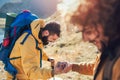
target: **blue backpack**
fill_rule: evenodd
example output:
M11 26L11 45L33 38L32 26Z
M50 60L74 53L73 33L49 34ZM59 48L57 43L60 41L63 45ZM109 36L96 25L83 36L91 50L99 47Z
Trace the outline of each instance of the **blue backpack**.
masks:
M8 72L13 76L14 76L14 79L16 74L17 74L17 70L16 69L10 62L10 60L16 59L21 57L19 57L9 58L11 52L13 47L14 47L14 45L16 41L24 32L28 32L29 34L25 37L24 42L27 37L31 32L30 27L30 23L34 20L39 18L34 14L33 15L30 11L26 11L26 10L17 15L12 23L9 27L8 29L7 27L7 29L9 36L6 37L3 41L0 48L0 61L1 61L5 64L4 69Z

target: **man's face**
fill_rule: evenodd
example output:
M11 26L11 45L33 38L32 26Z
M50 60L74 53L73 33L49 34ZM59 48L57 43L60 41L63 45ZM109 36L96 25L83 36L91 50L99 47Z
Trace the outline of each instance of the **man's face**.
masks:
M105 45L106 45L108 38L107 40L107 36L106 38L103 33L103 29L102 26L98 25L97 27L91 26L87 26L83 28L82 33L83 39L84 41L88 41L96 45L101 52L104 46Z
M58 34L54 34L50 35L42 37L43 44L46 45L50 42L53 42L59 38L57 35Z

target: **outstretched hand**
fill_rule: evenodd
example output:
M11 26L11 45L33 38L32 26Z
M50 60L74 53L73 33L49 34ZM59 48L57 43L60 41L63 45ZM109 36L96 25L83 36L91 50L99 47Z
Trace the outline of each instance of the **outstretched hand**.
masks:
M66 73L70 71L72 69L72 65L67 63L68 62L58 62L55 66L55 70L54 68L55 74L57 74Z

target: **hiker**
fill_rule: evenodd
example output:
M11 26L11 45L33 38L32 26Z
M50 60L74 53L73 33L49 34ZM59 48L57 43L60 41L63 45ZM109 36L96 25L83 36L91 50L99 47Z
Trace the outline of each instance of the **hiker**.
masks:
M38 79L42 80L46 80L51 77L55 74L61 73L58 71L60 70L59 67L55 67L54 71L53 69L47 69L40 67L42 65L40 60L42 57L42 60L54 62L52 58L51 60L46 54L43 49L44 47L45 44L46 46L49 42L53 42L60 37L60 24L56 22L53 22L45 23L45 21L41 19L36 19L30 24L32 34L28 35L25 41L24 40L26 35L29 33L27 32L23 33L17 40L14 46L10 55L10 58L15 57L19 57L16 59L10 60L11 64L17 69L17 73L16 77L15 75L16 79L21 80L38 80ZM14 77L7 72L7 80L12 80L13 78ZM37 46L36 44L36 39L38 42ZM21 43L24 41L24 43L24 44ZM42 51L42 56L41 54ZM40 49L42 50L39 50Z
M71 15L70 20L70 22L78 26L78 27L82 33L83 39L84 41L88 41L96 45L100 51L102 53L98 54L98 55L95 62L93 63L79 64L72 64L66 68L66 71L68 71L70 70L78 72L82 74L89 75L94 75L94 80L120 80L120 43L120 9L120 0L109 0L111 1L103 0L87 0L86 4L80 4L76 11Z

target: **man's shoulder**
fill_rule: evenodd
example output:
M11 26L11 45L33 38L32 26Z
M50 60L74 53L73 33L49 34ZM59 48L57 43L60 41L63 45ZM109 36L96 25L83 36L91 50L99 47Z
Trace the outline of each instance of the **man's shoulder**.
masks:
M27 32L24 33L20 36L16 42L17 43L22 44L20 43L24 41L25 42L34 43L35 39L34 38L30 33L29 36Z

